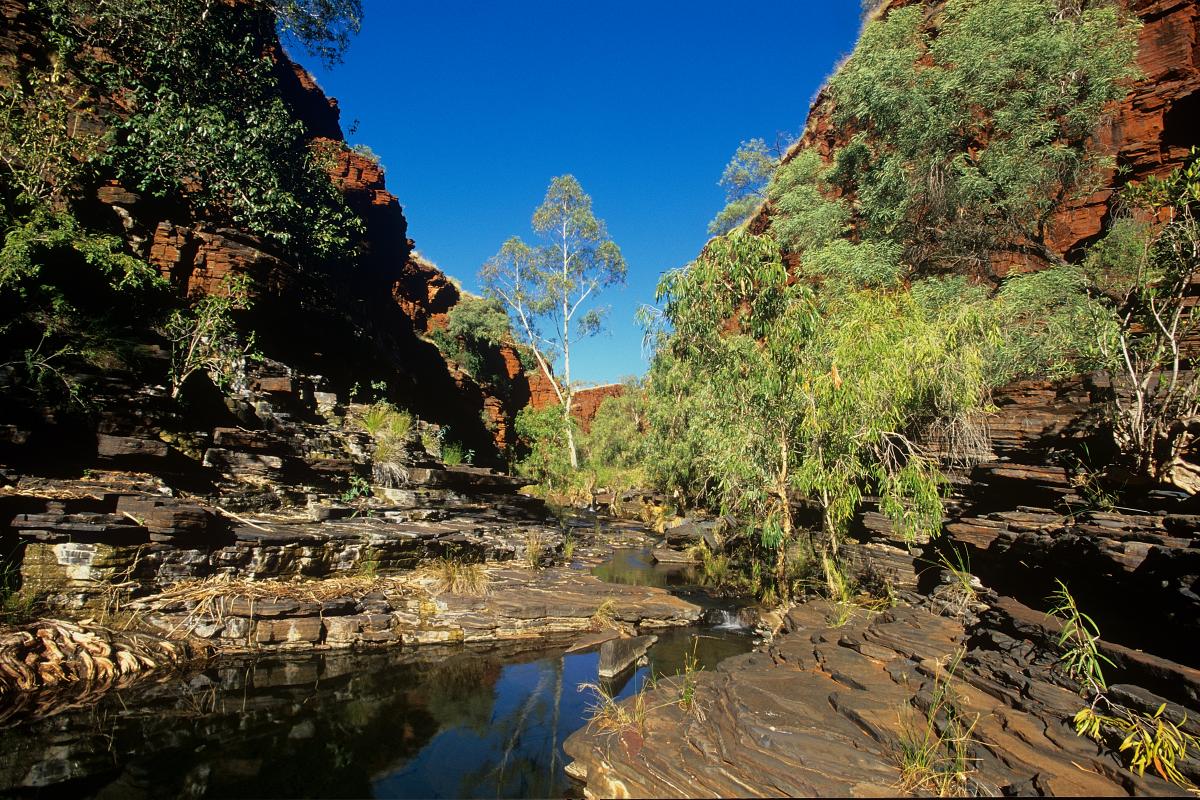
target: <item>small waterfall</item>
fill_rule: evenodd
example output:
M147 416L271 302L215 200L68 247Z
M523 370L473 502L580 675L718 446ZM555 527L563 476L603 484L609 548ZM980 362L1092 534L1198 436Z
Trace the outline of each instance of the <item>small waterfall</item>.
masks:
M739 611L735 610L732 611L719 609L711 612L710 618L715 630L737 631L746 630L749 626L744 622Z

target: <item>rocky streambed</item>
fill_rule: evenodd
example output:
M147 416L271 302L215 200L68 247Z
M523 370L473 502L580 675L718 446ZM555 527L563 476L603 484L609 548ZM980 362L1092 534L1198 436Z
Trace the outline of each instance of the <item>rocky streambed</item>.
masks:
M1010 599L990 596L986 609L969 623L919 607L902 606L878 613L859 611L845 620L840 608L823 600L803 603L785 614L783 630L769 646L726 660L714 670L697 673L687 704L681 678L662 682L637 701L646 712L616 730L582 729L567 739L568 772L586 784L587 797L875 796L946 791L958 795L1179 795L1183 790L1148 771L1142 776L1127 769L1121 754L1076 735L1070 720L1086 703L1056 667L1058 624ZM1117 676L1108 693L1128 707L1151 715L1160 704L1192 735L1200 733L1196 713L1200 672L1127 648L1101 642ZM922 748L935 767L956 775L947 784L920 783L921 775L905 774L913 750ZM1199 765L1194 752L1178 767L1194 781Z
M181 796L561 796L581 789L566 773L562 743L606 702L638 696L650 679L715 667L726 658L752 649L752 630L718 614L720 601L693 602L662 587L669 582L693 599L701 595L676 568L655 567L648 555L656 537L638 525L575 520L558 529L578 550L568 562L536 569L515 560L486 564L487 591L478 595L436 590L427 574L349 576L290 584L308 589L270 597L271 584L213 579L134 599L139 623L191 648L191 659L133 676L111 676L99 686L74 675L56 685L8 693L0 726L0 786L18 794ZM116 647L132 634L119 633L106 640Z

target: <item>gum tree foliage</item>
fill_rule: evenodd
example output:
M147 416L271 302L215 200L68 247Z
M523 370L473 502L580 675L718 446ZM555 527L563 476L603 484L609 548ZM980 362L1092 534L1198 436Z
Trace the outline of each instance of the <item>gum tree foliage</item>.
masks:
M568 460L572 470L579 465L574 428L569 422L574 392L571 376L571 344L600 332L603 322L602 310L592 305L603 288L624 282L627 266L618 246L609 238L605 224L594 215L591 199L572 175L553 178L543 201L533 214L532 225L543 244L535 249L516 236L506 241L499 252L480 269L480 280L487 295L503 301L519 331L557 395L565 423L563 429ZM558 354L562 356L563 378L561 384L555 377L551 366Z
M990 254L997 249L1027 250L1052 261L1059 260L1045 245L1050 214L1065 198L1094 188L1101 168L1112 163L1084 147L1108 104L1123 96L1125 81L1134 78L1138 23L1115 3L1048 0L949 0L934 31L923 25L923 6L901 7L867 23L854 54L829 82L834 126L857 132L837 154L831 179L854 199L861 237L899 242L910 266L986 271Z
M575 424L574 418L564 418L559 408L551 407L536 410L528 406L518 413L515 422L515 430L528 447L528 452L517 464L517 471L534 479L552 490L566 485L573 470L568 454L568 433Z
M1099 332L1098 340L1114 383L1114 438L1135 472L1155 479L1170 481L1194 493L1200 486L1200 476L1182 455L1197 442L1196 424L1200 414L1200 389L1184 351L1184 341L1194 336L1200 322L1187 295L1200 267L1200 226L1195 215L1200 205L1200 159L1195 148L1188 164L1164 177L1152 178L1123 192L1124 209L1105 236L1091 248L1085 265L1092 280L1113 302L1117 323Z
M747 141L743 141L724 170L719 184L726 192L726 205L709 224L708 230L713 236L727 233L748 219L766 196L766 190L779 163L781 152L791 142L781 139L782 147L770 148L762 138L755 138Z
M1014 276L995 293L962 277L931 277L909 285L847 279L857 262L869 262L871 245L841 241L822 252L838 282L816 289L807 281L795 281L783 264L778 244L769 236L738 231L712 240L695 263L665 276L658 289L670 332L663 334L651 373L649 470L661 485L738 515L760 534L756 545L773 554L778 589L786 594L786 552L797 539L791 503L803 497L821 509L821 535L808 543L821 558L832 594L845 593L838 553L848 525L868 497L874 497L900 533L911 540L939 532L946 484L938 460L919 443L931 428L943 433L953 448L976 427L992 387L1024 375L1074 371L1096 358L1094 336L1105 311L1056 271ZM1074 348L1059 342L1072 327Z
M979 347L955 346L957 333L980 325L964 307L922 308L909 292L859 288L837 293L817 293L806 283L791 280L774 239L737 232L712 240L696 262L665 277L658 290L673 331L666 346L701 400L688 408L688 427L699 427L705 435L690 438L713 498L726 510L752 522L767 549L776 552L775 577L784 578L786 549L796 536L791 509L793 495L814 499L822 510L824 541L818 545L829 572L835 574L839 541L865 493L879 494L882 508L908 536L926 532L940 521L942 479L930 458L913 441L918 425L934 415L954 415L980 404L985 386Z
M586 438L587 463L596 471L607 469L626 472L640 469L647 461L646 439L648 404L646 390L643 382L637 379L625 381L623 394L605 398L598 407Z
M260 4L274 13L278 30L284 42L295 43L330 66L339 63L351 40L361 29L363 14L361 0L273 0L266 2L259 0Z
M1049 213L1064 197L1087 188L1102 163L1083 147L1106 103L1122 95L1121 81L1132 76L1137 28L1113 4L1061 4L1047 0L949 0L935 36L922 28L921 8L898 9L867 23L857 51L829 84L835 123L857 133L827 160L812 150L794 151L767 187L774 211L769 237L737 231L711 241L696 263L665 277L659 288L667 324L651 373L652 473L662 484L737 513L758 530L762 546L775 552L775 575L783 578L786 545L796 537L789 499L807 498L821 508L823 540L817 543L831 593L845 593L836 554L848 524L868 496L909 537L939 531L945 482L936 461L918 444L930 429L972 440L991 387L1021 376L1067 374L1104 363L1101 340L1115 328L1111 313L1096 296L1086 270L1051 257L1054 267L994 284L981 281L992 253L1008 247L1048 256L1043 242Z

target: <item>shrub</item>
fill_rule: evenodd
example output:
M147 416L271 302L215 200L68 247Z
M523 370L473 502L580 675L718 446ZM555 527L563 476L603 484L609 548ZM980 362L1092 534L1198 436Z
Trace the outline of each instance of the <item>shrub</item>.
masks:
M1176 766L1187 759L1189 748L1200 751L1200 739L1180 729L1187 722L1186 713L1178 725L1164 715L1166 704L1162 704L1150 715L1115 705L1107 697L1107 686L1103 673L1103 663L1114 664L1099 651L1100 633L1095 621L1081 611L1064 583L1057 581L1059 588L1051 596L1054 605L1049 613L1062 621L1062 630L1058 642L1062 653L1059 660L1069 676L1077 681L1088 704L1074 715L1073 722L1078 736L1086 736L1101 744L1121 743L1115 747L1121 753L1127 753L1127 768L1141 776L1151 766L1164 779L1190 792L1200 791Z
M448 593L477 596L486 594L488 590L488 574L481 564L468 561L458 557L450 556L436 559L427 570L434 578L434 594Z
M371 436L375 445L373 460L376 464L397 463L403 461L414 424L414 418L410 412L397 408L389 402L381 400L374 403L355 418L356 424Z
M173 312L163 329L163 334L171 342L171 396L177 398L187 379L196 372L205 371L216 386L222 390L244 388L246 360L254 351L254 334L244 340L239 333L232 312L248 309L251 304L249 276L229 274L223 282L219 293L205 295L190 308Z
M449 465L459 465L465 463L470 463L472 455L470 451L464 449L461 444L454 442L446 442L442 444L441 459L444 464Z
M538 410L527 407L518 412L515 422L515 429L527 454L517 462L517 471L551 488L566 486L572 471L570 467L567 451L566 425L575 423L564 420L561 408L554 405Z
M729 232L747 220L766 197L766 189L778 165L780 156L790 143L790 138L781 140L771 149L762 138L757 138L743 141L724 170L719 185L725 189L727 205L708 225L709 234L722 235Z
M495 353L496 348L503 343L512 341L513 337L507 314L499 300L465 295L449 310L446 327L433 332L432 338L445 355L463 368L479 382L505 390L509 388L508 377L501 368L502 363Z

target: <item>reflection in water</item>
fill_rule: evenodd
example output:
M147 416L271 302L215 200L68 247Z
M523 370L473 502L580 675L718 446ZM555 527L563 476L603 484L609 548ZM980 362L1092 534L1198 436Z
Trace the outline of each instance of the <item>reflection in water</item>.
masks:
M620 584L650 586L665 588L675 588L696 585L698 581L695 566L688 564L667 564L654 562L649 548L619 548L613 550L611 558L593 569L593 574L607 582Z
M437 662L413 660L428 651L322 656L300 659L264 658L249 663L216 667L183 679L173 679L107 696L100 704L0 730L0 788L19 796L86 796L120 798L257 796L262 797L559 797L577 791L563 770L562 741L583 724L592 696L576 687L597 680L597 653L563 655L561 648L533 653L459 651ZM678 629L659 632L660 642L649 652L650 664L614 682L619 697L631 696L651 673L675 675L700 632L697 656L706 668L750 648L749 638L712 630Z

